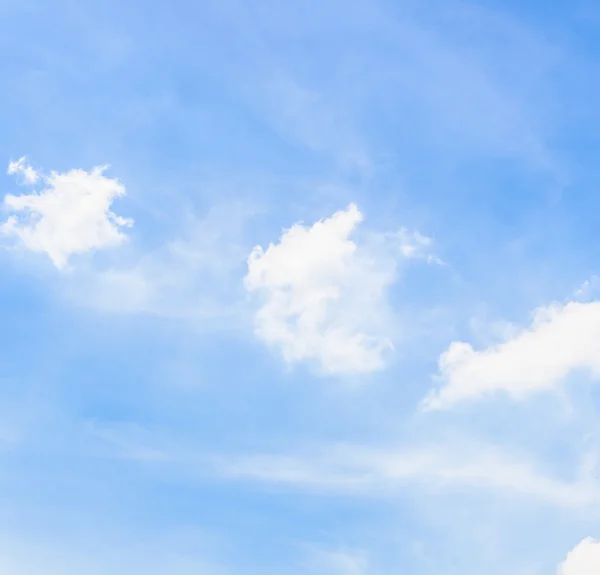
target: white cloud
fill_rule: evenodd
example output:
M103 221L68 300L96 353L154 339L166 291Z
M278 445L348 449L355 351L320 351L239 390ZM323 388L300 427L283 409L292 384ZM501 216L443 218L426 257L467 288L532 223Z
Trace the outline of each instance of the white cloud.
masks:
M585 370L595 377L600 376L600 301L584 303L577 302L538 308L534 313L531 325L503 342L476 352L469 343L453 342L439 360L440 376L443 382L441 389L432 392L423 402L426 409L444 409L466 399L477 398L499 392L506 392L512 399L520 400L534 393L554 388L568 375L576 370Z
M365 245L357 245L350 237L363 219L363 215L354 204L309 227L297 224L284 231L278 243L269 245L266 250L259 246L253 250L248 260L248 272L245 278L245 286L249 292L260 292L265 301L255 315L255 333L263 342L280 350L285 360L290 363L307 360L316 362L324 372L332 374L370 372L384 368L386 354L392 346L382 321L387 311L386 290L396 278L396 261Z
M589 301L595 298L592 296L597 296L600 288L600 277L595 275L583 282L583 284L574 292L574 299L581 301Z
M558 568L557 575L598 575L600 572L600 542L589 537L584 539L568 554L566 559Z
M563 507L587 506L600 503L600 492L592 474L580 473L576 480L566 481L540 474L530 462L504 453L494 446L473 446L462 450L450 445L435 446L409 449L383 450L350 445L346 446L331 446L315 453L294 455L252 455L224 460L216 468L226 477L280 484L307 490L370 495L381 497L393 496L398 489L411 485L432 490L466 487L491 490L522 496L529 500L544 502Z
M417 232L412 232L402 227L398 233L398 246L403 256L407 258L430 257L428 253L433 241L432 239Z
M8 166L7 174L12 175L18 175L22 176L24 183L28 185L34 185L38 180L39 176L35 169L30 166L27 162L25 157L21 157L21 158L15 161L11 161Z
M402 227L396 235L399 250L403 257L410 259L424 259L431 263L443 264L443 262L432 253L431 249L433 246L433 239L423 235L417 231L410 231Z
M24 247L32 251L47 254L57 268L64 269L73 255L120 245L126 238L120 228L132 225L132 220L117 216L110 209L112 202L125 194L125 188L118 180L104 176L105 166L95 168L90 171L76 169L61 173L52 172L47 176L41 176L45 187L39 192L17 196L7 195L4 200L5 209L18 215L12 215L0 227L0 234L20 239ZM9 173L24 173L26 177L34 178L28 171L29 167L20 161L9 166Z
M88 426L88 431L95 439L111 445L115 456L148 465L166 466L174 473L183 477L215 476L232 481L243 481L286 486L292 489L327 494L389 498L394 499L410 487L431 493L466 488L471 494L475 489L493 491L522 498L526 501L545 503L565 508L586 507L590 513L597 513L600 499L597 467L584 456L570 477L560 478L544 473L528 455L510 453L496 445L466 439L422 444L418 446L395 446L384 448L358 444L329 444L277 453L222 454L208 452L177 439L131 425L95 424Z

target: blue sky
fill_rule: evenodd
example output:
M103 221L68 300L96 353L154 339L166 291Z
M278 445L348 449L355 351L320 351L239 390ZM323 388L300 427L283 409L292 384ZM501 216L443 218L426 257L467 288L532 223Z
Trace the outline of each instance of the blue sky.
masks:
M6 575L146 574L151 575L440 575L588 575L600 572L600 395L600 281L597 71L600 8L592 2L415 2L359 0L140 3L0 0L2 63L0 156L5 162L0 219L0 571Z

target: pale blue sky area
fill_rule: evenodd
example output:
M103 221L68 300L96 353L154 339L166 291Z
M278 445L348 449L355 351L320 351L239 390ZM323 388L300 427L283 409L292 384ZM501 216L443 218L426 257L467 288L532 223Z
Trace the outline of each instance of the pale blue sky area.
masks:
M1 158L0 269L0 571L4 575L589 575L600 572L600 332L599 133L600 6L591 1L545 2L341 0L128 2L0 0Z

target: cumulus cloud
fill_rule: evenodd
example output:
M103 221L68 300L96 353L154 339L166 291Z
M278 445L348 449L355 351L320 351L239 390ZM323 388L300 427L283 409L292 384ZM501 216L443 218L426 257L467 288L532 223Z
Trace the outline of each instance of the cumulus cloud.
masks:
M120 229L132 225L132 220L117 216L109 209L114 200L125 195L125 188L118 180L104 175L107 166L96 167L90 171L75 169L60 173L52 171L47 177L38 174L22 159L9 165L9 174L22 174L28 184L33 184L40 180L44 181L41 191L17 196L8 194L4 199L4 209L13 213L0 227L0 234L18 239L25 248L34 252L45 253L58 269L64 269L73 255L116 246L122 243L126 237Z
M597 575L600 571L600 542L589 537L582 540L572 551L568 553L566 560L560 564L557 571L557 575Z
M248 270L245 280L246 289L251 292L259 292L265 299L255 315L255 333L263 342L280 350L285 360L290 363L306 360L316 362L323 372L332 374L370 372L384 368L386 354L392 346L382 321L387 308L386 291L396 278L395 260L369 248L367 244L359 245L350 238L364 217L355 205L351 205L345 210L339 211L309 227L297 224L284 231L278 243L269 245L266 250L259 246L255 247L248 260Z
M477 351L470 344L463 342L453 342L439 360L440 377L443 382L441 389L432 392L423 402L426 409L444 409L464 400L478 398L502 391L515 400L521 400L535 393L555 387L568 375L577 370L585 370L593 377L600 377L600 301L586 302L577 302L538 308L535 312L530 326L521 330L502 343Z

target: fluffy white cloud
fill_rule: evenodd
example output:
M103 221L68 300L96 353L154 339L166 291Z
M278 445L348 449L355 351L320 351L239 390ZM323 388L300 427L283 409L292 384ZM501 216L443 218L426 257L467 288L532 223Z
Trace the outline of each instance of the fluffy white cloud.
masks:
M558 568L557 575L598 575L600 572L600 542L589 537L584 539L568 554L566 559Z
M585 370L595 377L600 376L600 301L586 303L576 302L539 308L535 311L531 325L521 330L504 342L479 351L474 350L470 344L462 342L453 342L439 360L440 374L443 384L440 389L432 392L424 401L425 409L443 409L463 400L480 397L498 392L504 392L514 399L522 399L533 393L552 388L558 384L569 374L577 370Z
M40 176L22 160L9 164L9 173L22 174L27 184L33 184L40 178L45 185L41 191L18 196L7 195L4 200L4 208L13 214L0 227L0 232L6 236L18 238L28 250L47 254L58 269L66 267L72 255L115 246L123 242L125 237L120 228L132 225L132 220L117 216L110 209L112 202L125 194L125 188L118 180L104 176L106 166L94 168L90 171L75 169L62 173L52 172L47 176Z
M12 175L19 175L23 178L23 182L28 185L35 184L38 180L39 176L36 170L31 166L27 162L25 157L22 157L16 161L11 161L8 166L7 174Z
M277 244L270 244L266 250L259 246L253 250L248 260L248 272L245 278L246 290L261 292L265 300L255 315L255 332L263 342L279 349L287 362L315 361L325 373L348 373L371 372L384 367L386 353L392 346L383 326L386 307L386 289L396 278L395 260L366 245L359 246L350 237L364 217L354 204L309 227L297 224L285 230Z

